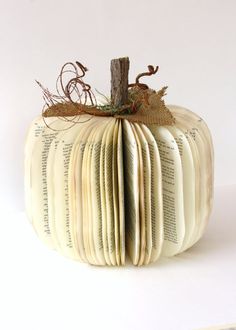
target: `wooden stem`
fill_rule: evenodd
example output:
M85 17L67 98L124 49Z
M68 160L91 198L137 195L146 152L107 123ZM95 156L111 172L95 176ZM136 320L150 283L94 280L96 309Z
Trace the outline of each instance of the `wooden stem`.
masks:
M114 107L120 107L128 102L128 80L129 62L129 58L127 57L123 57L125 58L120 58L111 60L111 103L112 103Z

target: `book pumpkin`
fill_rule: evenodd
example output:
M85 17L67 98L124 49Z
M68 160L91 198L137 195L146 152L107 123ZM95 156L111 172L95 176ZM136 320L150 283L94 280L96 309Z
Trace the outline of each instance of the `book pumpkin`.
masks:
M161 256L173 256L188 249L200 239L206 227L212 207L213 191L213 149L211 135L204 121L198 115L180 106L165 106L163 99L166 87L157 92L138 81L142 76L155 74L158 69L148 65L148 72L138 75L135 83L128 85L128 76L129 62L128 58L111 60L112 83L111 98L98 102L93 93L90 86L83 81L87 69L79 62L64 65L58 79L57 91L59 95L54 95L40 85L43 89L46 107L41 115L32 122L26 139L25 150L25 193L27 214L38 236L48 245L68 257L95 265L124 265L128 255L134 265L145 265L155 261ZM65 86L63 79L69 73L74 75Z

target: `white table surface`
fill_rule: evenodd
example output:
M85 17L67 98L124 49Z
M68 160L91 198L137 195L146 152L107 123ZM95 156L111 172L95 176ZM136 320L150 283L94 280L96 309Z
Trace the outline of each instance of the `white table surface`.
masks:
M204 236L196 245L188 251L171 259L164 259L153 265L147 267L139 268L130 265L124 268L95 267L78 263L65 258L44 246L36 236L24 213L8 212L4 214L1 222L3 227L0 233L1 261L0 280L0 328L5 330L12 329L37 330L58 329L135 330L143 329L178 330L189 330L224 324L236 323L236 185L216 188L214 207L210 223Z

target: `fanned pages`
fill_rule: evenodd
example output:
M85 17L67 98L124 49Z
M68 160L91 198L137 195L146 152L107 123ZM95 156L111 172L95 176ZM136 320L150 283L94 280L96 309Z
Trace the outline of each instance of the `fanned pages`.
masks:
M212 141L209 129L208 128L202 118L190 111L181 107L175 106L167 106L172 112L176 119L176 126L183 131L188 138L195 144L195 148L198 154L196 162L198 162L199 166L199 171L197 179L198 183L198 191L196 191L196 199L199 199L199 204L196 208L198 213L198 223L194 237L191 245L195 244L203 234L207 224L212 207L213 197L213 176L214 172L213 167L213 162L214 158Z
M164 240L162 252L163 256L173 256L179 252L183 243L185 232L184 210L183 181L183 174L180 155L177 143L175 141L173 136L166 127L157 127L151 126L150 128L156 140L160 154L162 169L163 200L164 222Z
M73 216L71 212L70 205L70 197L69 184L70 160L72 153L72 149L78 134L78 127L74 126L68 130L64 132L59 132L59 141L58 141L55 153L54 160L53 177L54 175L54 190L55 216L56 232L60 242L60 248L63 254L72 258L76 259L79 257L77 252L76 243L73 232L74 231L72 218Z
M115 118L109 123L107 134L105 146L105 155L104 168L105 166L104 176L105 200L105 204L107 224L107 233L108 251L111 262L112 265L116 265L115 239L114 234L115 234L114 215L113 196L112 173L112 162L113 140L113 136L115 124Z
M89 262L86 254L85 247L83 232L83 219L85 216L85 211L82 206L84 201L82 199L84 192L82 188L82 168L84 153L86 142L88 138L93 127L98 124L98 120L94 119L91 123L90 121L85 125L84 125L78 133L77 137L73 146L71 154L70 165L71 170L69 174L69 180L70 184L69 186L70 196L71 196L69 200L70 204L71 212L73 216L74 228L74 237L77 244L77 248L81 259L86 262Z
M27 134L26 139L24 151L24 167L25 171L24 176L25 200L26 208L26 212L29 219L32 223L32 218L31 187L31 180L32 176L31 169L31 164L33 153L34 148L36 142L41 135L42 134L42 130L45 129L45 125L42 117L40 116L36 118L35 119L30 126L30 127ZM55 119L55 118L51 118L50 123L56 120Z
M38 137L36 142L35 142L31 160L31 196L32 218L32 222L35 229L41 239L46 242L49 246L54 247L54 243L51 234L49 218L48 213L48 199L47 192L48 188L47 179L47 160L52 141L56 138L60 131L52 131L49 127L44 127ZM59 130L63 128L63 122L59 120L53 120L53 128Z
M185 231L184 241L182 246L180 250L184 250L188 247L192 237L193 237L194 230L196 226L195 213L195 175L194 162L190 146L187 139L183 133L178 128L174 127L169 127L169 130L173 136L178 146L180 154L182 166L183 178L184 209Z
M117 119L115 123L113 138L112 151L112 186L113 192L112 190L113 198L113 202L114 224L114 230L115 248L116 264L119 265L121 264L120 251L120 237L119 230L120 232L119 219L119 205L118 184L118 165L117 160L118 156L117 151L118 153L117 147L118 149L118 140L119 122Z
M117 155L118 187L118 193L119 215L119 245L120 259L121 265L125 265L125 210L124 205L125 207L124 196L124 180L123 159L123 151L122 130L122 122L118 121L118 132L117 151Z
M151 132L145 125L141 124L141 127L148 143L150 157L151 173L151 237L150 239L152 243L151 249L151 256L149 262L153 262L157 260L161 253L163 242L164 233L163 224L163 211L162 188L162 182L161 163L160 156L157 144L155 139ZM148 263L148 260L145 261Z
M139 183L138 176L139 178L138 167L138 149L135 137L130 123L126 119L123 122L123 137L124 145L123 143L124 153L124 175L126 184L125 185L125 210L126 232L126 239L127 251L134 265L137 265L139 260L140 254L140 227L139 204Z
M148 143L145 136L139 124L135 123L134 127L136 131L136 136L140 143L141 154L142 160L140 163L140 166L142 163L142 182L140 182L140 192L142 188L142 198L140 201L140 209L143 212L140 212L141 222L141 246L144 246L141 250L142 255L140 255L139 265L145 264L149 263L151 257L152 245L152 238L151 215L151 166Z
M138 153L138 176L139 196L138 194L139 200L139 216L140 238L140 247L138 264L139 266L143 264L144 262L146 245L146 241L145 214L145 193L144 172L144 164L142 152L142 147L140 139L136 131L134 124L131 124L131 128L132 128L137 147Z
M100 159L102 143L103 132L109 121L104 121L106 122L102 124L97 128L91 155L91 165L90 169L91 183L90 181L91 187L91 196L92 196L91 200L90 205L92 205L91 210L92 214L93 228L94 242L95 250L99 264L106 264L104 253L104 249L102 237L102 214L101 193L100 182L99 178L100 174Z
M28 132L25 147L25 197L27 214L38 236L49 246L70 258L95 265L106 265L115 266L124 265L128 255L133 264L139 266L155 262L161 255L169 257L184 251L196 243L203 234L211 211L213 190L213 148L210 133L204 121L195 114L181 107L168 106L175 119L175 124L164 126L134 122L109 116L102 117L87 114L71 117L51 117L47 119L47 126L40 115L34 120Z

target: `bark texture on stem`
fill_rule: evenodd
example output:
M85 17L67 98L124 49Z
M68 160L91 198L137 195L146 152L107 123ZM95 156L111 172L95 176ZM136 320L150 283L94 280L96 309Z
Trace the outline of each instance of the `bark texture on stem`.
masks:
M128 82L129 62L129 58L127 57L122 57L124 58L120 58L111 60L111 103L112 103L114 107L119 107L127 103L128 101Z

